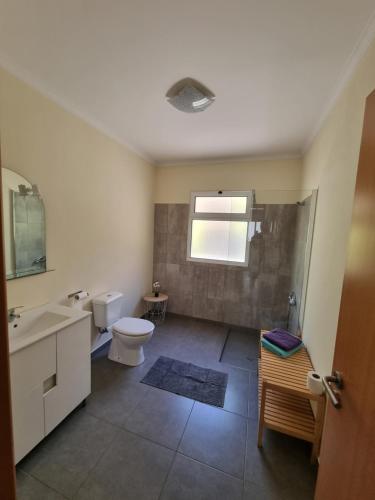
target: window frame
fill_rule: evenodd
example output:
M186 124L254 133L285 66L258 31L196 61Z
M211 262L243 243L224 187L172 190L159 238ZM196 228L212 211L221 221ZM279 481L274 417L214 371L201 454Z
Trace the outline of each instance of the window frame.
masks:
M247 191L200 191L192 192L190 198L190 204L188 230L187 247L187 261L201 263L216 264L241 267L248 267L249 261L250 240L249 233L253 201L253 193L252 189ZM245 254L245 261L243 262L226 260L208 259L195 257L191 257L192 229L193 220L231 221L241 221L247 223L247 230ZM195 212L195 197L247 197L246 209L246 213L241 214L225 213L221 212L217 213L211 213Z

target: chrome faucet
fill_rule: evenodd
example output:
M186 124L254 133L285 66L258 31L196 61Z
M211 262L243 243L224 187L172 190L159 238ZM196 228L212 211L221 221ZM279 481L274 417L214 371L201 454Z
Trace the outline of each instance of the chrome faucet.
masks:
M21 315L16 313L16 310L23 307L24 306L16 306L9 309L8 310L8 323L11 323L17 319L21 317Z

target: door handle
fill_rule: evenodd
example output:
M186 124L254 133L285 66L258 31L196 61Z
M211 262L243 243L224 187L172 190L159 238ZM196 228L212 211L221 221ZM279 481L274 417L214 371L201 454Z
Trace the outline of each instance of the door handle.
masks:
M331 384L335 385L337 389L342 389L343 385L343 382L341 373L335 370L332 375L326 376L323 377L323 384L326 391L334 407L337 409L341 408L341 404L340 395L332 389Z

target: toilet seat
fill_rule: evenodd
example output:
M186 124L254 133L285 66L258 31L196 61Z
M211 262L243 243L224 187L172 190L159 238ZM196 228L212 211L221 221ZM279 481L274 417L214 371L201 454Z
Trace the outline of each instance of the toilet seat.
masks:
M112 325L112 330L117 333L129 337L141 337L146 336L153 332L154 328L154 324L150 321L138 318L127 317L123 317Z

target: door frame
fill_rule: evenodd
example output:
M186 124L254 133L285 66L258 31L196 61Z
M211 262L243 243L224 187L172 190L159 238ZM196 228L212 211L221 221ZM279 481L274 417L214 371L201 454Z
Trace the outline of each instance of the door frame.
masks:
M2 498L9 500L16 500L16 496L14 456L12 421L10 378L10 363L8 333L7 302L5 265L4 254L3 227L2 190L0 193L0 261L0 419L1 423L0 434L0 482L2 494ZM0 152L0 187L1 185L1 150Z

